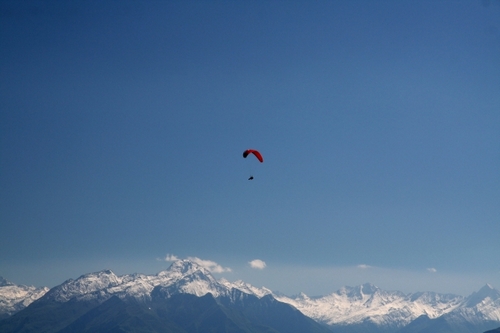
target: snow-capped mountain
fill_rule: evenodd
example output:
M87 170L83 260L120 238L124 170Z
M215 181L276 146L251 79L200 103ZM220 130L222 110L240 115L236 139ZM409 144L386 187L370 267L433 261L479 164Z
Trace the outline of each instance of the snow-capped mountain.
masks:
M216 280L206 268L185 259L173 263L170 268L155 275L136 274L119 276L108 270L83 275L75 280L70 279L58 286L53 288L38 300L25 309L0 322L0 332L24 333L31 332L34 326L37 332L86 332L97 331L136 332L173 332L180 333L229 332L265 333L269 332L284 333L328 333L329 329L308 317L290 305L276 300L267 289L259 289L240 281L233 283L226 280Z
M153 289L160 288L165 296L181 293L192 294L198 296L203 296L209 293L215 297L231 295L232 288L242 292L260 297L272 293L268 290L256 288L241 281L234 283L224 280L216 280L206 268L188 260L177 260L168 269L155 275L136 274L117 276L111 270L106 270L95 273L86 274L75 280L71 279L50 290L45 297L60 302L65 302L71 299L82 300L93 300L104 301L113 296L123 297L132 297L138 300L150 300Z
M446 318L448 323L455 323L459 326L480 326L486 322L496 322L492 326L500 324L500 293L488 284L477 292L466 298L461 296L448 294L440 294L432 292L425 292L406 294L396 291L385 291L371 284L366 284L356 287L345 287L332 294L317 298L310 298L303 294L293 298L285 296L275 296L278 300L291 304L308 316L318 321L338 329L357 326L370 327L373 331L395 332L423 316L433 323L433 319Z
M425 315L435 318L456 308L463 302L463 297L454 295L446 295L431 293L404 294L397 291L385 291L371 284L366 284L356 287L345 287L334 293L320 298L310 298L303 294L295 298L283 297L277 297L278 300L291 304L308 316L327 325L346 325L359 324L368 321L377 326L398 328L406 325L420 316Z
M442 331L442 325L450 327L455 332L475 332L498 327L500 323L500 292L487 284L477 292L464 299L460 306L455 309L432 321L430 321L429 326L433 331ZM468 331L461 328L468 327ZM481 328L480 330L475 328Z
M0 312L9 316L25 307L38 298L43 302L65 303L71 301L79 301L103 304L115 296L120 300L133 299L143 304L150 303L156 299L168 299L178 295L192 295L200 297L210 294L216 299L222 299L233 304L244 304L249 298L275 300L292 306L308 317L339 332L355 332L362 331L390 333L419 332L472 332L490 329L500 326L500 292L488 284L468 297L430 292L424 292L405 294L398 291L385 291L371 284L366 284L355 287L345 287L329 295L318 297L309 297L304 294L294 297L279 295L266 288L258 288L242 281L230 282L224 279L216 280L207 268L189 260L177 260L167 269L155 275L135 274L119 276L108 270L83 275L75 280L70 279L47 292L47 288L37 289L33 287L17 286L4 281L0 288Z
M33 286L17 285L6 280L2 277L0 277L0 319L5 318L23 309L49 291L49 288L44 287L42 288L37 288Z

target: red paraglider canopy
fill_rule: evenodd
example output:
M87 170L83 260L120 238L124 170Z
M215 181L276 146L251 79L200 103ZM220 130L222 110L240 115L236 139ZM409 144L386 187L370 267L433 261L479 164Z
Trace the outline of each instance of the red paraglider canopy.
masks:
M256 150L252 149L248 149L243 152L243 157L245 158L250 154L254 154L258 160L262 163L263 162L263 158L260 152Z

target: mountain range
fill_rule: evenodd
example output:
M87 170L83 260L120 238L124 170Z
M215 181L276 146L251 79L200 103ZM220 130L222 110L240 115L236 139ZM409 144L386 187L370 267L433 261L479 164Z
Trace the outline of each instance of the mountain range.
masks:
M468 333L479 332L499 326L500 322L500 292L488 284L468 297L430 292L422 292L406 294L396 291L385 291L371 284L365 284L357 287L345 287L336 292L326 296L311 298L303 294L293 298L277 296L278 300L288 303L294 306L306 315L333 328L335 332L368 332L381 333L392 332L396 333L459 332Z
M0 320L6 318L23 309L33 302L41 297L49 291L49 288L45 287L41 288L37 288L33 286L17 285L6 280L0 276Z
M406 294L396 291L385 291L371 284L343 288L329 295L318 297L309 297L304 294L292 297L277 294L266 288L258 288L242 281L230 282L224 279L215 279L209 270L189 260L177 260L166 270L154 275L134 274L118 276L109 270L86 274L74 280L70 279L51 289L19 286L0 278L0 332L197 332L320 332L423 333L437 332L478 333L500 327L500 292L488 284L468 297L428 292Z

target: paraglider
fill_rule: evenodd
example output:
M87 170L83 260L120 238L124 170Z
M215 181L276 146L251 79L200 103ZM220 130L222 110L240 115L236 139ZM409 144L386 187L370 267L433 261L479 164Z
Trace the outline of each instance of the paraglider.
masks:
M258 160L262 163L263 162L263 158L260 152L256 150L252 149L248 149L243 152L243 157L245 158L250 154L254 154Z
M252 154L261 162L259 163L263 163L263 158L260 152L256 150L252 149L248 149L243 152L243 157L246 158L247 158L248 155ZM252 180L255 178L251 175L248 179L248 180Z

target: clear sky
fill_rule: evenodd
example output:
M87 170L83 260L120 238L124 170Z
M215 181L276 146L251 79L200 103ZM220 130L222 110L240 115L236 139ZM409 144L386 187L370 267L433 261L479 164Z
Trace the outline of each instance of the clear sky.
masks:
M371 282L387 290L452 292L467 295L488 283L500 289L500 0L346 1L0 1L0 275L15 283L51 287L82 274L108 268L119 274L156 273L170 265L165 259L193 257L212 261L224 269L215 275L232 281L237 279L287 293L328 294L343 286ZM241 155L246 148L260 149L265 163ZM257 259L266 263L252 267L249 262Z

